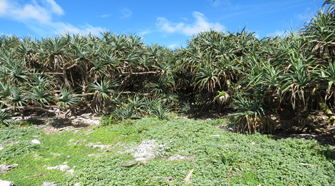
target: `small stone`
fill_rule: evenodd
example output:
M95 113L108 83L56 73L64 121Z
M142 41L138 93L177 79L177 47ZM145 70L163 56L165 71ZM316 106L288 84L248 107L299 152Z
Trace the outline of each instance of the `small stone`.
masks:
M74 171L74 169L69 169L71 170L68 170L65 174L69 175L73 175Z
M14 186L14 182L2 180L0 180L0 186Z
M183 160L187 160L191 161L195 159L195 156L184 156L177 154L172 156L171 156L166 160L169 161Z
M50 152L52 153L49 154L56 156L61 156L61 154L57 153Z
M5 173L9 171L14 168L20 166L18 164L8 165L5 163L4 163L0 165L0 173Z
M79 181L78 183L75 183L74 186L80 186L80 185Z
M89 143L85 146L93 146L93 143Z
M30 142L33 144L41 144L41 142L39 140L35 139Z
M92 114L93 113L85 113L87 114L82 114L81 117L86 118L90 118Z
M61 171L65 171L69 169L70 167L67 165L60 165L58 166Z
M111 146L109 145L93 145L92 148L98 148L103 149L108 148Z
M55 167L47 167L48 170L52 170L59 169L59 167L57 166L53 166Z
M65 171L70 168L68 165L60 165L52 167L47 167L48 170L54 170L58 169L62 171Z
M42 186L57 186L57 184L53 182L43 182Z

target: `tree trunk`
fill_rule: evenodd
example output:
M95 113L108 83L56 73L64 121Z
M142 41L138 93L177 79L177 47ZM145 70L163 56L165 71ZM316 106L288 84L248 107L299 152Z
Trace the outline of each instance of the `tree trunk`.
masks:
M333 113L328 107L326 103L326 100L323 99L321 95L320 96L319 106L322 110L329 118L328 122L333 122L335 121L335 117Z

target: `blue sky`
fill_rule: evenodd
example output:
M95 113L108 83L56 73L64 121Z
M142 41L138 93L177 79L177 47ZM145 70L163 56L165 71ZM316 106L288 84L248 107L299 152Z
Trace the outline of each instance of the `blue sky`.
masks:
M144 42L148 44L157 43L172 48L186 45L187 40L198 33L210 29L234 32L246 26L247 30L256 32L256 35L260 38L267 36L281 35L287 30L294 28L299 28L314 15L325 0L214 0L170 0L69 0L0 0L0 34L24 36L28 35L36 38L54 36L58 33L63 33L65 32L86 34L90 32L99 36L100 31L109 31L120 34L124 33L127 34L134 33L142 37Z

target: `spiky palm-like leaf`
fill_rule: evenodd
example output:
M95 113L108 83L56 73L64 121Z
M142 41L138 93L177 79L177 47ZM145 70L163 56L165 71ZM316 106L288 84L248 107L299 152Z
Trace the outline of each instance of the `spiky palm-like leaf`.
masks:
M9 115L10 116L7 112L2 110L2 105L0 105L0 126L3 125L4 125L8 126L10 122L10 121L11 120L7 119Z
M30 98L33 102L37 102L43 105L44 104L49 104L52 99L51 95L50 97L50 92L48 92L45 90L39 87L33 87L31 92L30 93Z
M169 110L168 108L164 106L164 103L158 102L158 103L153 109L152 107L151 114L157 115L156 116L161 120L165 119L167 118L166 113L170 111Z
M110 99L111 97L110 93L113 93L112 87L118 86L118 85L117 81L113 80L108 80L105 78L99 82L93 83L90 85L90 89L95 91L95 99L96 99L100 102L101 102L106 99Z
M133 111L131 107L125 108L119 108L119 107L115 109L112 114L115 118L116 120L120 120L124 121L123 120L131 118L133 115L134 117L134 115Z
M142 114L144 112L143 107L145 103L144 103L142 99L141 99L137 96L136 96L132 98L130 96L128 99L128 107L132 109L134 113L138 114Z
M30 84L35 87L38 87L42 89L46 89L50 86L49 85L50 80L45 76L42 75L44 74L38 73L34 71L32 77L30 79L32 82Z
M0 98L6 98L6 97L11 95L10 91L12 87L12 85L8 84L7 84L0 82Z
M216 85L219 85L220 87L220 81L219 77L220 73L218 69L214 69L208 66L204 68L201 68L197 74L196 75L195 80L196 84L200 90L202 90L206 88L208 91L213 92Z
M8 97L6 98L8 98L11 105L15 107L20 106L24 106L26 104L27 100L26 96L20 89L16 87L12 87L10 90L11 95Z
M297 52L293 51L290 55L290 64L289 66L290 68L288 72L283 74L282 87L283 91L290 91L291 93L291 103L294 109L296 104L295 100L300 98L303 102L303 104L305 104L306 98L306 89L315 78L312 73L308 72L311 68L310 63L314 62L310 58L306 58L303 56L299 56Z
M61 96L56 98L58 101L58 105L66 109L69 107L74 107L72 106L77 105L80 101L80 97L75 95L74 96L73 90L63 89L61 89Z
M28 78L27 73L28 75L28 70L26 69L24 64L22 61L14 60L7 60L1 68L0 66L0 78L11 82L16 83L22 82L27 80Z

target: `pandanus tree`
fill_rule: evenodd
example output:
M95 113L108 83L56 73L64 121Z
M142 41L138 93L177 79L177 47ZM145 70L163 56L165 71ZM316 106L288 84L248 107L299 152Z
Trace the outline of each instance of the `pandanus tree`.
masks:
M280 110L287 110L294 115L301 115L304 111L313 109L316 101L324 104L317 107L331 108L335 101L333 94L335 78L334 37L335 22L333 0L326 0L324 6L312 20L304 25L300 32L292 31L287 33L282 37L267 37L260 40L255 37L255 33L247 31L246 28L236 32L220 32L212 30L200 33L190 39L187 47L174 50L155 44L149 46L144 44L137 35L115 34L107 31L98 36L90 34L85 36L77 34L71 35L67 33L55 37L38 40L27 37L5 36L0 37L0 103L3 109L33 107L42 110L57 107L66 112L68 110L74 111L77 104L83 109L91 108L92 111L106 114L110 112L119 113L124 118L151 113L161 116L165 108L177 108L184 105L186 110L204 111L226 109L236 112L236 120L252 133L257 130L270 131L270 124L262 124L269 121L267 115L280 114ZM143 102L149 102L151 112L142 110L150 108ZM158 101L161 106L153 107Z
M99 82L93 83L90 85L90 89L94 91L94 96L91 105L92 109L96 111L97 112L102 112L100 111L107 112L111 109L107 107L109 107L113 106L111 103L113 97L113 93L115 96L116 92L111 88L118 86L118 84L116 81L108 80L105 78Z
M320 107L329 115L333 115L327 105L327 100L332 98L334 105L335 101L333 94L332 73L333 75L333 64L335 60L335 34L334 36L335 28L335 18L334 11L335 1L331 0L326 0L323 5L323 8L313 17L311 21L307 22L301 30L308 41L307 47L311 48L310 49L312 54L316 56L316 64L321 64L315 71L318 78L317 79L319 91L317 91L317 95L321 98L318 98Z

